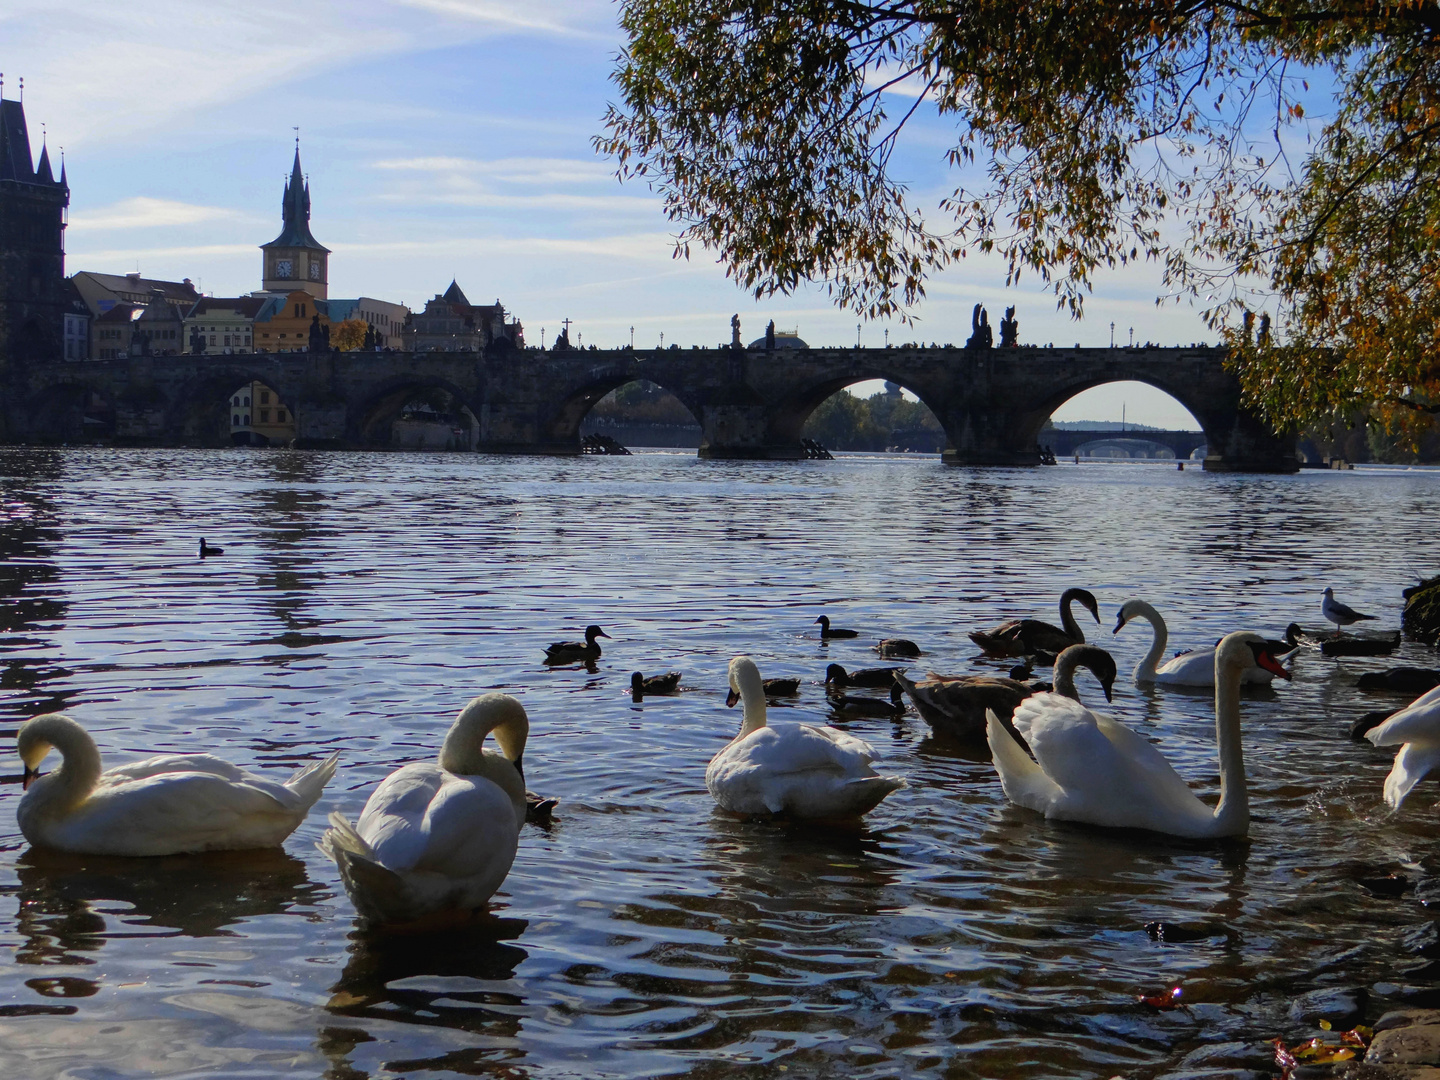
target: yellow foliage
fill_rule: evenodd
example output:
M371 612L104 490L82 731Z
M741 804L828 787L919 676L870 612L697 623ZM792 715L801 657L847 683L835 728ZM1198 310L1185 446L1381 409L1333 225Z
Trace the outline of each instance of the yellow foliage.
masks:
M343 351L351 351L362 348L367 328L367 323L360 319L351 318L331 327L331 344L333 348Z

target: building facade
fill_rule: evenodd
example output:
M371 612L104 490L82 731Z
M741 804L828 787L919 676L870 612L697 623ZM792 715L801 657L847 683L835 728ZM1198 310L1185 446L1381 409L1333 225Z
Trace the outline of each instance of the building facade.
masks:
M54 176L47 149L43 144L38 163L33 162L23 103L0 98L0 361L34 363L58 360L64 355L65 319L71 297L64 280L64 238L70 194L63 163L59 179Z
M314 298L324 300L328 295L328 249L319 244L310 232L309 222L311 209L310 191L302 170L297 142L291 177L286 185L282 201L282 231L276 239L261 247L263 258L262 280L264 292L287 293L297 290L307 291Z
M404 305L368 297L361 297L354 300L342 300L332 299L327 301L327 310L332 325L336 325L348 319L359 319L375 330L377 349L402 349L404 345L403 333L406 321L411 315L409 308Z
M423 311L412 314L402 336L406 351L421 352L483 351L494 346L524 348L523 327L517 319L507 319L507 313L498 299L494 305L472 305L455 280L449 288L426 303Z
M296 424L293 412L270 387L259 381L253 381L245 384L232 393L230 404L230 428L232 442L238 445L286 445L296 437Z
M287 294L264 297L253 321L254 351L266 353L320 351L321 342L327 342L331 323L327 301L317 298L308 291L297 289Z
M185 351L197 355L223 355L246 354L254 351L254 320L266 302L266 298L252 296L233 298L207 297L200 299L184 317Z

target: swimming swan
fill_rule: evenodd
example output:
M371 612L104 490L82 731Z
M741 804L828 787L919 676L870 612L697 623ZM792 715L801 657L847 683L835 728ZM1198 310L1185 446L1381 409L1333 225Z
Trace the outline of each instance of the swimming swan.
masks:
M24 765L24 792L15 814L23 836L34 846L90 855L153 856L205 851L279 847L300 824L334 774L338 753L301 769L284 783L243 770L209 754L168 754L102 771L101 755L93 739L81 725L61 712L34 717L19 728L17 748ZM35 771L52 747L61 753L62 765L43 777Z
M741 814L772 814L785 812L799 818L822 819L856 818L868 812L889 794L905 785L901 778L878 775L870 764L876 753L867 743L831 727L800 724L767 727L764 685L755 663L743 655L730 662L727 707L743 701L743 722L738 735L711 760L706 773L707 788L722 809Z
M1002 657L1030 655L1039 652L1058 654L1071 645L1086 643L1084 634L1071 611L1071 602L1079 600L1099 624L1098 602L1092 593L1082 588L1068 588L1060 598L1061 627L1033 619L1011 620L988 631L971 632L968 636L988 655Z
M1035 754L1035 761L1028 757L995 716L988 719L987 737L1006 797L1013 803L1044 813L1046 818L1122 828L1137 828L1184 837L1204 838L1246 835L1249 821L1248 800L1240 735L1239 690L1243 671L1256 664L1288 679L1265 639L1254 633L1238 632L1223 638L1216 652L1216 727L1221 783L1220 801L1214 808L1198 799L1157 748L1131 729L1107 717L1094 714L1075 701L1056 694L1040 694L1024 700L1016 710L1013 722Z
M521 761L528 733L528 721L521 703L507 694L491 693L473 699L462 710L446 737L436 763L414 762L392 772L371 794L355 826L337 812L317 847L337 864L345 888L360 915L374 923L410 922L444 912L467 912L482 906L503 883L516 855L519 831L526 818L526 796ZM501 753L484 749L483 742L492 731Z
M931 673L923 680L912 681L902 673L896 673L894 680L910 697L920 714L934 730L967 739L985 738L988 714L993 713L1005 724L1009 724L1016 708L1036 691L1029 683L1013 678L980 675L948 676ZM1113 658L1101 648L1088 645L1075 645L1067 649L1057 658L1053 675L1055 692L1079 701L1074 678L1076 668L1087 667L1102 684L1107 701L1111 700L1116 671Z
M1376 746L1400 745L1393 766L1384 783L1384 799L1392 809L1398 810L1408 794L1419 781L1440 763L1440 687L1426 693L1366 733L1365 737Z
M1118 634L1132 619L1141 618L1150 622L1155 633L1150 650L1133 671L1136 684L1154 683L1161 685L1208 687L1215 685L1215 648L1204 648L1182 653L1157 668L1157 664L1165 653L1169 634L1164 620L1153 606L1141 599L1130 599L1119 610L1114 634ZM1258 667L1250 667L1242 674L1242 684L1270 684L1275 676L1271 671Z

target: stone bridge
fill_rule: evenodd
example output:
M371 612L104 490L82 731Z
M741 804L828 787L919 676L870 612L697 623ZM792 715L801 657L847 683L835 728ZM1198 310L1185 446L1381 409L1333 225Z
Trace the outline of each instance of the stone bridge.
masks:
M146 357L123 360L19 365L12 361L0 385L0 437L11 442L113 441L126 444L219 446L229 443L229 397L239 386L256 379L271 387L296 418L300 446L354 448L390 446L390 424L417 395L436 389L448 391L469 424L476 449L486 452L564 455L579 453L579 425L590 408L610 391L632 380L648 379L678 396L701 426L703 458L798 459L801 428L812 411L830 395L859 380L889 379L910 391L932 410L948 436L943 460L959 465L1010 466L1037 464L1040 427L1059 405L1083 390L1119 380L1139 380L1172 395L1201 422L1209 450L1206 469L1285 472L1296 469L1295 438L1276 436L1239 404L1239 384L1223 367L1223 351L1209 348L900 348L779 350L695 349L479 353L364 353Z
M1206 435L1202 432L1187 431L1058 428L1046 431L1039 437L1039 441L1050 448L1058 457L1065 457L1073 454L1086 444L1113 443L1129 444L1150 443L1169 448L1177 458L1187 459L1198 448L1206 445Z

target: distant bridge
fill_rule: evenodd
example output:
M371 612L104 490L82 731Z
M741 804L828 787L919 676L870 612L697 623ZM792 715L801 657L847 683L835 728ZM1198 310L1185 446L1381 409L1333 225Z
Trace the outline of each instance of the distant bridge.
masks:
M1177 458L1188 459L1195 450L1208 444L1204 432L1159 430L1058 428L1043 431L1038 437L1041 444L1047 446L1059 457L1071 456L1089 444L1112 443L1122 444L1151 443L1169 448Z
M1223 366L1224 351L1211 348L1009 348L898 347L764 350L718 349L515 351L488 353L363 353L142 357L124 360L22 364L11 359L0 374L0 438L13 442L113 441L130 444L219 446L229 443L229 399L237 387L255 379L269 385L296 419L299 446L358 448L389 445L391 423L416 396L438 388L451 394L469 429L468 444L483 452L578 455L580 421L601 398L624 383L646 379L677 395L703 431L699 454L708 458L799 459L801 429L812 411L835 392L856 382L884 378L909 390L933 412L947 435L943 460L961 466L1021 466L1038 464L1040 428L1058 406L1085 389L1117 381L1142 381L1172 395L1200 421L1209 450L1206 469L1287 472L1297 469L1294 437L1277 436L1240 405L1239 383Z

